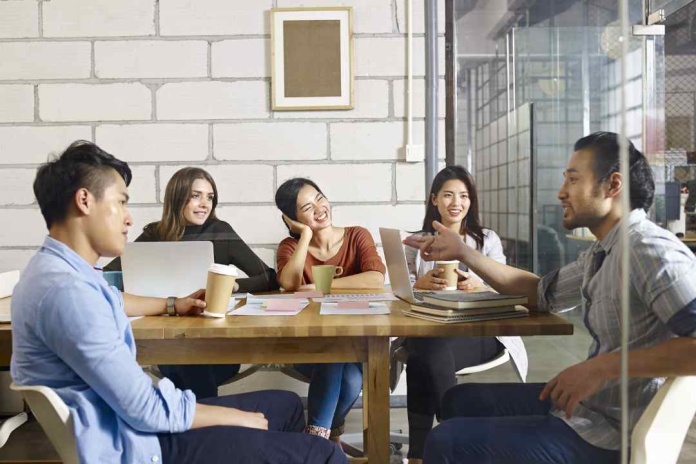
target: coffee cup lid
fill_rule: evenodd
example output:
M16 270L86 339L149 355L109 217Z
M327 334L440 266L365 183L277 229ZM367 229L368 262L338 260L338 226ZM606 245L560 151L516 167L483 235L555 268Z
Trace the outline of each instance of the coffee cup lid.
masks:
M452 264L459 263L459 261L457 260L439 260L435 262L438 264Z
M233 265L225 265L214 263L209 266L209 271L218 274L227 275L237 277L238 273L237 268Z

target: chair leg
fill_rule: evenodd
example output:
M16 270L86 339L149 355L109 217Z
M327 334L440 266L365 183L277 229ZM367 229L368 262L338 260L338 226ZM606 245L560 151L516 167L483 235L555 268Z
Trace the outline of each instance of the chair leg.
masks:
M0 427L0 448L4 446L9 438L10 434L16 429L27 421L28 417L27 413L22 412L4 421Z

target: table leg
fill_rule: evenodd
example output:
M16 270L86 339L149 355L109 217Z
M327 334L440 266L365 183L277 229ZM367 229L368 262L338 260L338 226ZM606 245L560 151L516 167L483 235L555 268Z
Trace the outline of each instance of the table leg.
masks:
M390 459L389 450L389 429L390 425L389 396L389 337L369 337L368 342L368 355L367 368L364 374L364 381L366 386L363 392L363 416L365 431L365 439L364 444L369 464L388 464Z

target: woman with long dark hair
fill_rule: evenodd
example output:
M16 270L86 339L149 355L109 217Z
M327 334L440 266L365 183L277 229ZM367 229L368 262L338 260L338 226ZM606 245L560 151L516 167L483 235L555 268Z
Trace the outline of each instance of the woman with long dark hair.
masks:
M333 225L330 203L318 186L307 178L294 178L283 183L276 192L275 202L283 214L283 220L291 234L278 245L277 258L278 280L284 290L313 289L312 265L334 265L343 267L343 275L333 281L333 288L383 288L386 269L378 253L370 232L361 227L337 227ZM358 397L362 388L362 368L360 363L331 363L327 364L299 364L294 367L310 379L308 398L308 418L306 432L339 441L345 417Z
M212 176L205 170L194 167L187 167L177 171L167 183L161 220L144 226L143 232L135 241L149 242L166 241L209 241L213 242L215 263L226 265L232 264L242 270L249 277L236 280L235 291L252 292L275 290L279 288L276 279L275 271L267 266L249 247L228 223L217 218L215 209L218 203L218 191ZM200 398L217 396L218 386L236 374L241 366L236 365L160 365L160 371L181 389L190 389ZM120 259L116 259L103 269L110 271L121 269Z
M427 435L432 428L433 416L440 418L440 402L445 392L456 384L456 372L463 368L484 363L498 356L506 346L514 357L522 355L526 366L526 354L522 340L518 337L440 337L436 338L410 338L402 341L407 354L407 401L409 428L409 464L422 463L422 455ZM421 233L428 234L436 233L431 223L438 221L458 233L467 244L499 262L506 263L500 239L495 232L482 226L480 222L478 196L474 179L466 169L460 166L449 166L440 171L434 179L427 200L427 206ZM406 247L406 254L409 270L415 283L414 287L421 289L443 290L448 282L440 276L444 270L436 267L434 263L421 260L417 249ZM458 290L480 290L486 284L477 276L462 266L456 271L459 275Z

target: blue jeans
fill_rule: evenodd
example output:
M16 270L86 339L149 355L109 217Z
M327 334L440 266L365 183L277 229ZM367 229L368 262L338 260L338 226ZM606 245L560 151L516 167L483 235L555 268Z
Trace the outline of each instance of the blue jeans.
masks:
M308 424L329 429L342 425L346 416L359 396L363 384L362 373L362 363L332 363L330 364L297 364L293 367L304 375L310 378L308 397Z
M449 464L463 462L469 463L554 464L568 463L613 464L619 462L620 452L596 447L587 442L562 420L550 414L551 402L537 399L545 384L461 384L449 390L442 400L442 415L445 421L431 431L425 444L424 463Z
M179 433L161 433L158 437L162 451L163 462L173 464L203 463L208 464L246 463L263 464L349 464L345 454L334 444L318 437L300 433L304 427L304 414L301 401L295 394L285 391L260 391L249 393L204 399L200 403L263 413L268 421L268 432L244 427L220 426L195 429Z

